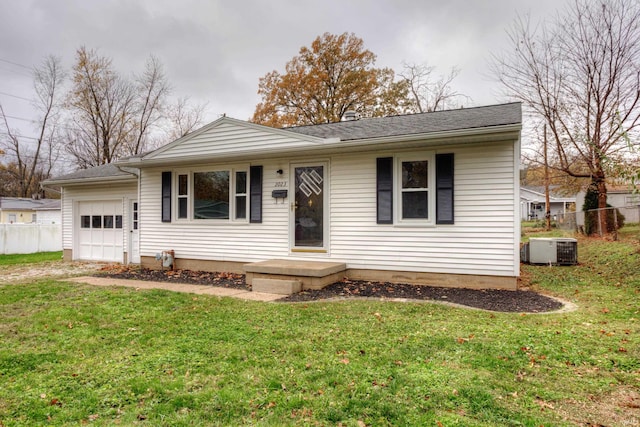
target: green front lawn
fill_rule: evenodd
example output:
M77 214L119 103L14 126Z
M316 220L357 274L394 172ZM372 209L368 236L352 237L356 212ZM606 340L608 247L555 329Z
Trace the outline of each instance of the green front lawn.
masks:
M48 261L59 261L62 259L63 253L62 251L57 251L55 252L43 252L31 254L18 254L0 255L0 266L4 265L8 265L29 264L38 263Z
M20 285L0 286L0 425L116 425L298 425L541 426L602 424L610 426L635 425L640 422L637 406L640 402L640 258L637 228L630 228L619 243L580 238L578 267L523 266L523 277L536 288L578 304L577 312L540 315L502 314L424 303L394 303L365 300L301 304L262 303L159 291L96 288L67 282L41 281Z

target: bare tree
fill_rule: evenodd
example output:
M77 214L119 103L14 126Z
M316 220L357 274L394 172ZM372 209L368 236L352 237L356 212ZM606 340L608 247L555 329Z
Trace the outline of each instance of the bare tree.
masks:
M177 139L191 132L202 125L204 120L204 116L207 105L206 103L189 106L189 98L185 97L181 97L176 100L175 104L169 105L166 112L166 117L169 122L168 130L167 134L170 141Z
M59 59L53 56L48 56L41 65L33 69L35 96L34 106L40 114L37 123L38 134L36 138L23 137L16 131L10 127L1 104L0 113L6 133L3 150L9 158L9 162L2 167L4 175L13 180L12 191L13 195L23 197L29 197L40 192L40 182L49 177L59 155L58 144L58 124L60 110L59 95L65 74L61 67Z
M138 95L136 110L136 121L134 129L134 138L131 145L127 149L127 154L132 155L140 154L150 148L149 134L152 129L162 118L162 109L166 96L170 93L171 88L166 79L161 62L155 56L150 56L146 63L145 69L144 73L136 78L135 84Z
M408 85L411 101L412 110L417 113L429 112L447 109L454 108L465 99L469 99L468 97L459 93L452 88L452 82L459 74L460 70L453 66L447 75L434 76L435 67L424 64L413 64L403 63L403 71L399 75Z
M605 208L607 201L606 179L612 163L625 156L629 149L626 139L629 135L635 135L640 125L640 4L635 0L617 0L597 1L577 0L564 13L551 22L533 28L527 19L518 19L508 33L512 48L508 54L494 57L494 72L509 94L519 100L548 126L556 168L573 177L588 178L598 192L598 208ZM606 230L606 215L601 215L602 227Z
M110 58L98 56L95 51L82 47L76 51L76 63L73 68L73 85L67 102L71 115L71 121L67 149L81 168L96 166L111 162L124 154L125 145L133 139L133 116L135 105L135 93L133 85L119 76L113 69Z
M152 56L147 61L145 71L132 81L124 78L113 69L111 59L99 55L94 51L82 47L77 51L76 62L73 68L73 87L68 97L67 104L71 114L71 122L69 126L67 149L81 168L96 166L109 163L122 157L140 154L149 148L150 136L156 124L162 117L162 110L166 97L171 90L158 59Z

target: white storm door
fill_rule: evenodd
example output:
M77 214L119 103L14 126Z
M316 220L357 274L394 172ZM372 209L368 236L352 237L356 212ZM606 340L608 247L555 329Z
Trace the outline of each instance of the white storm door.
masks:
M328 210L327 185L327 163L313 163L304 165L292 165L291 173L293 196L291 222L292 252L326 252L327 240L327 214Z
M130 210L129 233L130 237L129 242L129 252L130 256L128 261L129 263L138 264L140 263L139 238L139 202L136 200L132 200L130 204Z

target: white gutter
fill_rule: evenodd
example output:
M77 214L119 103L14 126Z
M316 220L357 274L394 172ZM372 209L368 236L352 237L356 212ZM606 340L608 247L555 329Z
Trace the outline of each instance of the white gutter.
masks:
M136 179L135 173L130 175L107 176L101 177L80 178L72 179L67 179L61 180L53 179L47 180L42 182L41 185L45 186L58 185L78 185L95 183L97 182L102 183L106 183L128 181L132 181Z

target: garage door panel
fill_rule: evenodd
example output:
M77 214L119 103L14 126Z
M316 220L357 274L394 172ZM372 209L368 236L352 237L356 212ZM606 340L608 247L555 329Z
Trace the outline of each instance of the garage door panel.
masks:
M79 203L76 227L78 237L77 248L78 259L101 261L123 262L124 237L122 228L117 228L115 218L123 215L123 201L88 201Z

